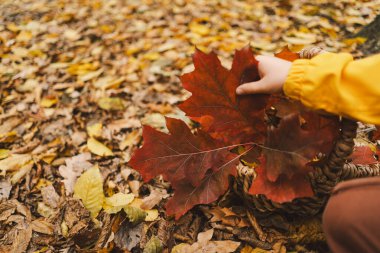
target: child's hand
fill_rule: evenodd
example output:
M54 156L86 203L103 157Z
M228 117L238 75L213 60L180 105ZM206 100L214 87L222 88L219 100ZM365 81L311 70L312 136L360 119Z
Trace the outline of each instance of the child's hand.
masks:
M236 93L239 95L260 93L264 93L268 94L281 92L284 84L289 72L292 63L275 57L265 56L257 56L256 58L259 62L258 66L259 70L259 74L261 78L259 81L247 83L241 85L236 89Z

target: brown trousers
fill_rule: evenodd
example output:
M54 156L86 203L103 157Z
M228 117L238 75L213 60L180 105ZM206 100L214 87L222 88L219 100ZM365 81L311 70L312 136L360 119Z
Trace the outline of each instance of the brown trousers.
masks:
M380 253L380 177L372 177L352 180L340 183L334 188L332 195L326 207L323 217L323 226L327 239L328 245L333 253Z

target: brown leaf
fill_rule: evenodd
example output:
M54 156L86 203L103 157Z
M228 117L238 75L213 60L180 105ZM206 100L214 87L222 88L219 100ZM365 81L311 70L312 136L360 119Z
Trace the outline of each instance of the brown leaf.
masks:
M42 218L34 220L33 220L31 224L32 230L37 232L40 233L44 234L53 235L54 233L54 225L51 223Z

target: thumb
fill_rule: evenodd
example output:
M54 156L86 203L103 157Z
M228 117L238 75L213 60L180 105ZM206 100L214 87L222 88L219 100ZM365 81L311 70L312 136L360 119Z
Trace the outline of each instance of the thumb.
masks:
M264 78L260 80L255 82L246 83L241 85L237 87L236 92L238 95L242 95L260 93L268 93L267 80Z

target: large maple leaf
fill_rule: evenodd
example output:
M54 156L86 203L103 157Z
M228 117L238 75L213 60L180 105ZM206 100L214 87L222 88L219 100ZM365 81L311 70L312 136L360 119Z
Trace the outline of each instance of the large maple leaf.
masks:
M269 96L265 95L237 96L235 90L241 84L246 82L259 80L258 63L249 47L236 51L231 70L224 68L215 53L206 54L198 50L194 54L193 58L195 69L193 72L186 74L181 77L181 81L184 88L191 92L192 96L185 101L179 106L190 118L201 123L202 127L214 137L224 140L227 143L241 143L254 141L259 143L264 141L266 128L265 121L265 110Z
M205 204L214 201L227 190L228 184L228 175L235 175L239 156L228 151L234 146L229 147L225 147L222 143L212 138L206 133L200 130L194 135L183 121L176 119L166 118L167 125L170 135L156 130L148 126L144 127L143 132L144 146L135 152L129 164L139 171L145 181L148 181L154 177L161 174L165 180L170 181L175 192L173 198L167 203L167 210L169 214L175 214L177 218L179 217L196 204Z
M313 195L312 189L307 177L307 174L313 170L309 162L319 153L326 154L330 153L339 130L338 121L332 119L319 116L311 112L299 112L295 111L282 117L278 126L269 128L267 134L266 142L262 150L262 155L259 159L262 163L256 168L257 176L250 188L249 192L253 194L264 194L273 201L280 202L287 202L299 197L308 197Z

